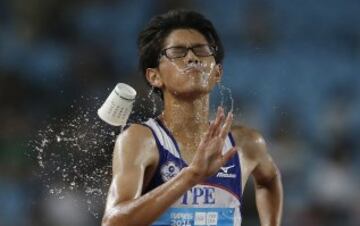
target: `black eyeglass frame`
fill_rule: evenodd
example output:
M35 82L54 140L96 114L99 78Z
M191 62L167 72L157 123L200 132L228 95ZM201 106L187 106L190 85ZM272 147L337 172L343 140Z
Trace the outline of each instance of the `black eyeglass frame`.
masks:
M200 45L189 46L191 47L179 46L174 46L166 48L161 50L159 56L159 61L162 56L168 57L166 58L171 59L177 59L185 57L188 53L190 49L193 53L195 55L198 57L206 57L213 56L216 54L217 48L216 46L208 44L198 44ZM179 48L186 49L186 50L183 55L182 55L178 57L169 57L167 53L167 52L169 49L173 49L175 48ZM211 54L207 55L198 55L194 50L195 48L204 47L204 46L208 46L210 50Z

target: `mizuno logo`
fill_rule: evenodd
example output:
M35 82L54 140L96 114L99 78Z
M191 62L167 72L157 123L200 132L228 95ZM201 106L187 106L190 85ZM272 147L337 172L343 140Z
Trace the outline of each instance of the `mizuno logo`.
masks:
M220 168L223 172L227 174L229 169L233 168L234 167L236 166L234 165L230 165L232 166L224 167L220 167Z
M216 176L216 177L227 178L236 178L236 174L232 173L228 173L228 172L231 168L235 167L235 165L231 165L231 166L224 167L220 167L220 168L222 172L218 172Z

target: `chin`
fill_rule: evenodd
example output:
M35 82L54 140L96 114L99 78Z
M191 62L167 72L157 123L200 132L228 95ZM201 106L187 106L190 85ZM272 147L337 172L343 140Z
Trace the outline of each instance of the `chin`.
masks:
M177 91L173 92L173 95L180 98L186 98L195 99L203 96L206 95L210 94L211 90L211 88L207 86L196 86L198 87L193 87L186 89L180 90L182 91Z

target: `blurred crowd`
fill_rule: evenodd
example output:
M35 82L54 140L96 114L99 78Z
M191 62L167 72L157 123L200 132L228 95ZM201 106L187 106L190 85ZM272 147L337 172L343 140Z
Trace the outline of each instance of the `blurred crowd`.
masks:
M270 152L282 173L285 195L283 225L328 225L360 225L360 154L360 75L360 2L356 0L337 1L333 0L295 0L291 1L279 0L191 0L176 1L156 0L86 0L63 1L59 0L2 0L0 4L0 129L0 226L60 226L99 225L104 203L104 195L93 205L81 190L69 189L61 197L54 195L50 188L67 181L53 179L46 184L39 165L38 150L31 143L51 119L65 118L69 115L75 115L79 106L92 112L118 82L125 82L131 85L140 93L131 120L139 121L156 113L148 96L149 89L138 69L136 42L137 34L153 15L175 8L185 8L197 10L209 18L218 30L225 47L224 75L222 84L231 90L237 122L255 128L261 132L267 141ZM244 215L243 225L258 225L251 180L245 190L243 211ZM97 149L104 150L106 158L92 158L92 164L86 167L86 171L96 171L98 167L111 167L112 139L106 144L95 145ZM106 195L110 174L105 174L104 181L98 188ZM216 89L213 95L214 106L223 98ZM62 128L68 125L64 124L55 128ZM88 101L80 101L86 96Z

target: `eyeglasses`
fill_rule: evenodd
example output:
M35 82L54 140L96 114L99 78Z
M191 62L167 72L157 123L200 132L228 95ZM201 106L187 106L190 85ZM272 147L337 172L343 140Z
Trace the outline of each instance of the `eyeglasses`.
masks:
M172 59L181 58L186 56L189 50L190 50L198 57L206 57L211 56L215 54L216 48L210 45L206 44L200 44L202 45L197 45L190 47L178 46L174 47L170 47L162 50L159 57L166 56L167 58Z

